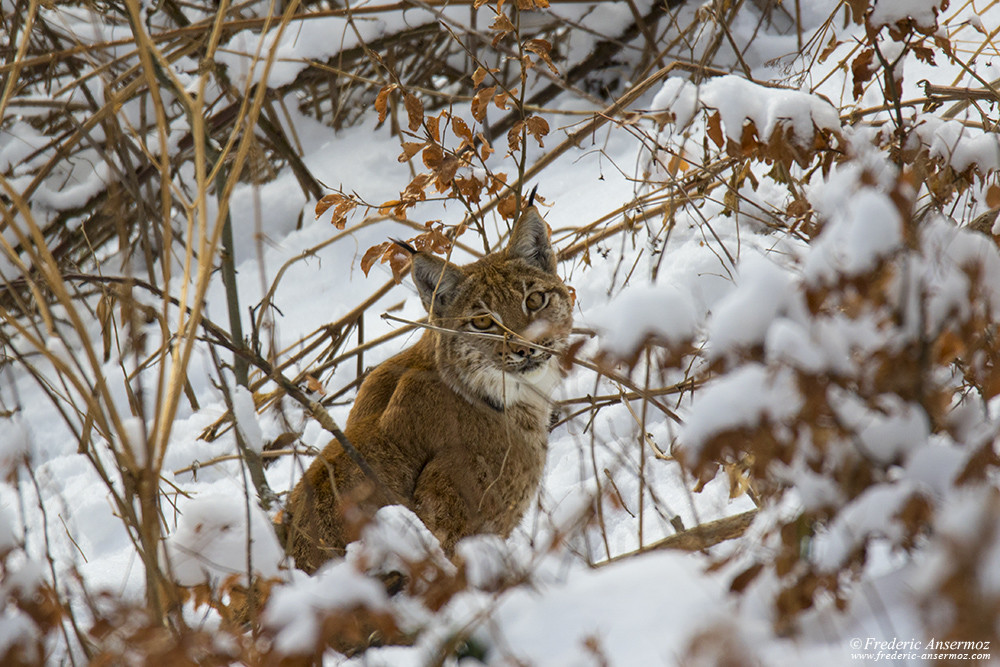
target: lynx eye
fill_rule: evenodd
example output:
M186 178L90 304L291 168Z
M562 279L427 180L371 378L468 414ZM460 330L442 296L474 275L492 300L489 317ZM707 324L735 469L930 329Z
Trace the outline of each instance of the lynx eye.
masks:
M487 314L483 314L472 318L470 322L476 330L484 331L490 329L494 323L492 316Z
M547 303L548 299L546 292L536 291L528 295L525 300L525 304L529 310L534 311L541 309Z

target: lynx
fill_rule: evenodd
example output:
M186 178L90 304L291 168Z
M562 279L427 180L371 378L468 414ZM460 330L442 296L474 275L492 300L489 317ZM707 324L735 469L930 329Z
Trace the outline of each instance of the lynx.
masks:
M556 272L556 258L548 238L547 227L534 206L527 207L514 226L506 247L466 266L458 266L437 257L410 249L412 278L428 314L429 327L416 344L374 368L362 383L344 430L375 475L365 473L333 442L319 455L290 494L285 519L289 552L299 568L311 573L331 557L343 554L346 544L354 538L358 522L384 504L402 503L415 512L450 554L460 538L485 532L507 537L524 514L540 482L546 457L551 393L561 377L556 352L564 348L571 327L572 297Z

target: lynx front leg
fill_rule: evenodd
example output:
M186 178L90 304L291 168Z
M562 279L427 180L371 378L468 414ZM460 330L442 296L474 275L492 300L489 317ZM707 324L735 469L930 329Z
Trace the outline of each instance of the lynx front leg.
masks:
M438 538L445 553L451 555L458 540L477 532L481 519L468 490L460 488L455 477L463 472L455 470L457 462L439 457L431 460L423 469L419 475L414 493L414 508L416 513L434 535Z

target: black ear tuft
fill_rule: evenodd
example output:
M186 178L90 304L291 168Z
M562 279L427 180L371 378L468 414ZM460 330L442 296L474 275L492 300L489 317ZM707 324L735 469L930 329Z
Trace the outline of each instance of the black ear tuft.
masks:
M404 241L394 238L390 237L389 240L404 250L412 256L417 254L419 252L412 246L408 243Z
M440 307L446 307L456 295L457 288L463 281L465 276L461 269L441 258L422 252L413 252L411 259L411 271L413 280L425 308L430 313L433 308L440 313Z
M510 239L507 246L508 258L521 258L545 271L555 274L557 264L555 254L548 239L548 227L534 206L529 206L522 214L512 229Z
M537 183L529 194L528 201L528 207L534 207L534 200L538 187Z

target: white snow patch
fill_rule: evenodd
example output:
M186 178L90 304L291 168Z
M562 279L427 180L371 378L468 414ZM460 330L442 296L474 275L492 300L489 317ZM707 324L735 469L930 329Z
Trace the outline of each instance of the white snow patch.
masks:
M630 287L603 305L592 308L586 315L586 322L601 332L601 347L618 357L630 356L649 337L658 337L672 345L679 344L691 339L696 332L698 324L695 307L690 296L684 291L673 285L648 284Z
M266 578L276 577L279 572L278 566L284 556L269 520L252 499L247 500L242 492L227 494L218 492L197 496L180 505L181 517L175 530L166 538L165 543L176 581L182 586L191 586L203 583L218 583L235 573L246 584L247 550L249 545L253 571ZM249 537L246 522L248 501L250 506L250 532Z
M726 431L744 428L751 429L757 427L765 420L779 423L792 417L801 409L803 399L798 390L793 372L786 368L773 371L758 363L749 363L731 372L710 383L702 392L681 429L679 438L683 448L697 455L703 445L712 437Z
M232 392L232 398L234 418L246 445L250 450L258 454L263 451L264 441L261 427L259 423L253 396L247 388L240 386L235 386Z

